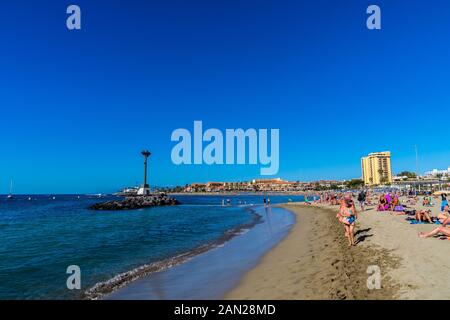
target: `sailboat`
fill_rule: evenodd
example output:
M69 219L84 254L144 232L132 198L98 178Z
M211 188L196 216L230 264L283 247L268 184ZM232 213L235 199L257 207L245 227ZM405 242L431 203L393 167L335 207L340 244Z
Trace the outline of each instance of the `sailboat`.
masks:
M11 178L10 185L10 190L8 196L7 194L7 199L12 199L13 198L12 193L12 180Z

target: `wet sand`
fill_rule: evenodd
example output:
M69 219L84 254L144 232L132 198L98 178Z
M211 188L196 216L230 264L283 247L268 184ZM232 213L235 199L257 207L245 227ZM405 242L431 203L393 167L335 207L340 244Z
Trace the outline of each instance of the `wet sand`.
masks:
M402 259L386 248L377 244L365 245L373 236L374 230L365 226L360 226L357 235L359 242L358 246L349 248L341 226L335 217L336 209L328 209L309 206L302 204L291 204L282 206L296 214L297 221L287 237L273 249L267 253L256 267L245 275L237 287L230 291L224 298L229 299L394 299L401 289L401 285L392 279L391 271L398 269ZM381 290L368 290L367 285L367 268L372 265L378 265L382 272Z
M261 217L260 222L238 235L219 245L189 259L158 272L153 272L123 286L102 298L109 300L118 300L167 299L171 300L212 299L219 299L237 284L242 275L253 268L258 262L262 256L286 236L296 220L291 213L281 208L259 206L252 209Z

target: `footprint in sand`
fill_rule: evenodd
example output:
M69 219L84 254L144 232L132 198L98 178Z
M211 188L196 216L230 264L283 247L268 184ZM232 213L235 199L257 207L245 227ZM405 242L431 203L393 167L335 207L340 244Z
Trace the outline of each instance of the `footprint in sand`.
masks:
M333 266L336 264L340 262L340 261L341 260L337 259L335 260L330 264Z

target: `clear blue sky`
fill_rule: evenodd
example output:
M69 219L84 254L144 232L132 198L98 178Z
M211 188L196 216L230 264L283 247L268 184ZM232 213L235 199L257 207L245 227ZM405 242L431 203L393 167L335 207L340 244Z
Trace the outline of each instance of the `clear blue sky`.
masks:
M150 184L175 185L198 181L251 179L259 174L259 166L174 166L171 161L171 132L177 128L192 128L193 120L202 120L205 127L225 128L280 128L280 177L294 180L339 179L360 177L360 157L370 152L388 150L393 153L393 171L415 170L414 145L419 145L421 170L449 167L450 161L448 109L450 105L449 77L450 73L450 2L440 0L376 0L372 1L348 0L286 0L146 1L141 0L105 1L86 0L62 1L15 1L2 2L0 13L0 142L0 194L8 191L10 178L14 178L14 188L17 193L111 192L123 186L142 182L140 149L147 148L153 152L150 162ZM66 29L66 8L71 3L80 5L82 12L82 30L73 32ZM369 4L378 4L382 10L382 31L369 31L366 27L366 9Z

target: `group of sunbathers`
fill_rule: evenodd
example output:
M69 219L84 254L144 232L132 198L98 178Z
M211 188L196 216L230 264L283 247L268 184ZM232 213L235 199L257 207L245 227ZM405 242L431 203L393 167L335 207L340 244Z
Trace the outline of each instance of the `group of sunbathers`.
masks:
M447 196L445 193L441 194L441 212L434 218L430 209L426 210L408 210L403 206L401 204L398 194L388 193L388 194L380 196L377 211L392 211L398 214L406 214L415 217L411 219L416 223L422 223L439 224L441 225L428 233L419 232L419 236L422 238L432 237L438 235L443 235L450 238L450 230L446 225L450 226L450 217L449 208L447 200ZM423 199L423 206L429 207L434 205L431 196L425 196Z
M438 214L437 219L441 225L430 232L426 233L422 232L419 233L419 237L423 238L434 237L432 236L442 235L450 239L450 229L446 226L450 225L450 217L449 206L447 200L447 194L443 193L442 195L441 193L441 212Z
M441 212L434 218L431 210L408 210L407 206L402 204L400 198L403 195L399 192L390 192L381 194L378 199L377 211L388 211L400 215L409 215L411 220L415 223L420 223L441 224L429 233L419 233L420 238L432 237L438 235L443 235L450 240L450 217L449 206L447 200L447 196L445 193L441 194ZM317 202L333 205L339 205L339 211L336 216L341 224L344 226L345 234L348 240L348 245L352 246L356 245L355 238L355 223L358 216L352 194L336 193L322 193ZM358 196L358 200L361 206L361 210L364 211L365 206L369 205L370 199L368 191L362 191ZM423 203L424 206L433 206L433 202L431 196L424 196ZM414 201L414 205L418 199L412 199L411 194L406 201L409 207L409 200Z
M403 212L405 207L401 205L400 200L400 193L398 192L388 192L388 193L380 195L378 203L377 211L384 211Z
M450 213L446 193L441 194L441 212L434 218L431 210L407 210L407 207L402 205L400 199L401 194L398 192L388 192L388 193L380 195L378 202L377 211L389 211L395 214L406 215L410 215L414 223L420 223L441 224L437 227L428 233L419 232L419 236L422 238L426 238L441 235L445 236L446 239L450 239ZM355 221L357 216L355 206L352 200L348 200L347 195L341 205L339 212L337 216L340 222L344 224L346 235L349 240L349 245L355 245L354 238ZM423 200L423 206L434 206L433 201L431 196L425 196Z

